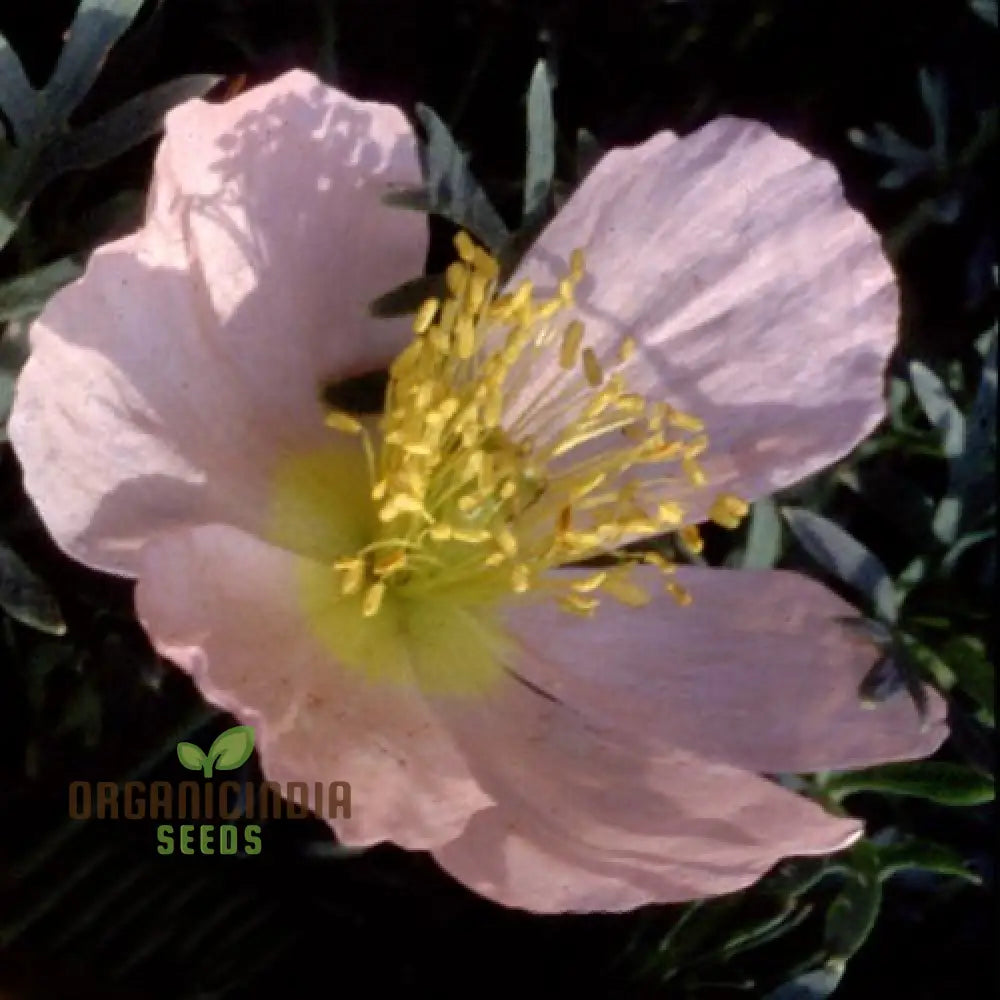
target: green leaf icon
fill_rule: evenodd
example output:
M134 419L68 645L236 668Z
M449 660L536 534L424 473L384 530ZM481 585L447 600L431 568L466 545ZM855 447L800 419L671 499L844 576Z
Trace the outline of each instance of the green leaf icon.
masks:
M203 766L206 762L205 756L199 747L192 743L188 742L180 742L177 746L177 754L181 764L186 768L192 770L202 770Z
M243 725L230 728L219 735L212 744L208 754L209 761L214 762L215 767L221 770L233 770L238 768L248 760L252 753L254 744L254 733L252 727ZM212 775L206 770L206 778Z

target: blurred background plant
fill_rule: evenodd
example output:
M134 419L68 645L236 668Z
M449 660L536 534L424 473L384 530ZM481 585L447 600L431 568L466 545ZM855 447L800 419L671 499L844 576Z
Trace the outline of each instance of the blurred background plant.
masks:
M822 775L773 777L867 819L870 837L837 858L786 862L750 891L687 906L648 907L634 914L545 918L498 910L455 885L427 858L382 846L359 854L338 848L324 823L270 821L260 857L166 859L156 855L151 824L67 823L64 792L69 779L175 778L174 746L182 738L204 745L235 721L204 705L184 678L154 657L132 612L130 586L73 564L52 547L23 493L14 455L0 441L0 809L0 996L238 998L363 986L368 992L503 993L813 1000L824 997L987 995L992 980L995 673L996 498L997 276L994 238L996 155L995 79L996 2L797 0L629 0L619 3L511 0L42 0L0 7L0 430L27 346L27 329L50 294L80 274L93 247L138 225L161 117L172 104L202 93L214 100L301 64L359 96L400 103L423 134L424 187L391 194L396 205L431 213L433 237L426 278L386 293L372 308L386 314L408 311L444 266L455 225L467 226L511 265L605 147L638 141L667 126L683 133L724 112L761 118L836 162L850 197L884 234L904 292L903 340L888 377L890 417L852 456L792 491L758 503L740 534L708 531L703 560L732 566L793 568L825 580L859 609L843 626L865 635L881 654L858 697L913 697L919 677L947 692L953 736L933 761Z

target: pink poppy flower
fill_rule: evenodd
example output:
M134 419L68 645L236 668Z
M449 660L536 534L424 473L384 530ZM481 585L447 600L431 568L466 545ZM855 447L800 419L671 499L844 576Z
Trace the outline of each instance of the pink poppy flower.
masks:
M265 773L272 781L350 781L353 814L333 824L345 844L393 843L430 852L456 878L495 901L536 911L616 910L729 892L750 884L782 857L833 852L853 842L861 828L759 775L857 766L931 754L945 737L943 701L934 694L926 727L906 696L865 711L856 691L875 654L835 622L852 609L823 587L795 573L675 567L660 557L611 557L604 566L559 570L639 537L678 529L696 547L698 521L737 524L749 501L786 486L841 457L883 417L882 373L897 330L897 289L874 232L846 203L833 168L759 123L723 118L680 140L669 132L605 156L541 236L508 286L497 290L493 260L462 236L444 301L425 304L413 324L370 318L367 303L422 270L428 241L425 217L381 203L386 185L420 183L414 136L397 108L354 100L297 71L218 106L194 100L169 114L144 227L96 252L82 278L56 296L35 325L9 428L29 492L59 546L81 562L137 579L137 611L158 651L188 672L206 697L255 727ZM323 386L392 364L385 420L326 408Z

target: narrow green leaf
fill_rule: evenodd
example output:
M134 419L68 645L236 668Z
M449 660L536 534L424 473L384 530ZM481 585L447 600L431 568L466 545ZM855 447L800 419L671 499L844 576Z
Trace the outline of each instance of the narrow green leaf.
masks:
M775 503L769 498L762 498L753 504L749 516L747 540L742 559L743 568L750 569L771 568L776 564L781 554L782 528Z
M118 156L161 131L165 114L173 107L190 99L201 96L218 83L221 77L203 74L177 78L133 97L98 119L55 140L40 154L32 179L31 192L38 191L59 175L68 171L92 168Z
M954 572L960 559L967 552L982 542L996 537L996 529L991 527L987 529L968 533L954 543L941 561L940 568L943 575L949 575Z
M385 204L389 206L427 213L432 211L432 200L426 188L400 187L390 188L382 194L380 200Z
M527 97L527 149L523 209L523 224L530 224L546 214L550 201L555 170L555 147L556 129L552 99L552 81L549 69L544 60L539 60L532 74Z
M409 280L380 296L369 304L369 313L373 316L381 318L394 318L414 313L427 297L441 297L445 291L445 282L443 273L435 275L424 275Z
M882 900L882 892L879 880L859 873L848 878L827 911L824 930L824 944L831 956L845 960L857 953L867 939L877 919Z
M810 555L824 568L856 590L868 600L882 619L891 624L895 623L899 609L899 597L885 567L877 557L842 528L825 518L802 508L785 507L781 512L798 540Z
M45 584L15 552L0 541L0 607L16 620L25 625L53 635L65 634L66 626L57 602Z
M943 452L949 459L961 454L965 438L965 418L938 375L920 361L912 360L909 366L909 372L914 391L928 419L939 435Z
M13 400L18 375L29 354L29 344L26 324L12 323L4 331L0 331L0 442L6 440L6 426Z
M65 257L0 284L0 322L13 320L34 318L42 309L49 298L62 287L77 278L82 273L83 267L71 257ZM0 368L4 362L0 360Z
M883 881L903 870L917 869L947 876L954 876L976 884L981 884L982 880L978 875L969 870L963 858L951 848L934 842L914 839L881 847L878 852L879 879Z
M142 6L143 0L82 0L67 34L65 43L52 76L42 93L47 113L55 124L63 124L90 90L100 71L111 48L127 29Z
M508 231L500 216L470 171L466 156L459 148L447 127L432 109L422 104L417 104L416 112L427 133L427 144L421 147L421 156L431 210L467 230L478 239L494 254L498 253L508 238Z
M979 640L970 636L956 636L949 639L941 650L941 656L956 676L958 685L974 699L988 715L991 725L995 719L996 705L996 684L995 667L987 658L984 644Z
M202 750L196 745L192 743L182 741L177 744L177 755L180 762L184 767L190 770L201 771L206 758Z
M832 774L825 779L824 790L838 801L857 792L877 792L883 794L917 797L947 805L968 806L982 804L994 799L994 784L991 778L967 767L945 762L930 761L888 764L860 771Z
M250 757L253 751L254 743L254 733L251 726L241 725L229 729L220 734L214 741L207 755L217 769L222 770L235 770L244 764Z
M31 86L19 58L5 37L0 33L0 107L13 129L15 143L19 143L31 135L33 131L37 100L37 94Z

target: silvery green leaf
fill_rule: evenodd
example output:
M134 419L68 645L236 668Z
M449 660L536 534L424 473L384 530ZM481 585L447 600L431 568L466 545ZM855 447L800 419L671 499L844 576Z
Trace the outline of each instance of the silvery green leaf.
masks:
M885 567L877 557L842 528L825 518L802 508L785 507L782 513L799 542L820 565L861 594L872 604L878 616L891 625L896 622L899 609L899 597Z
M769 498L762 498L754 503L750 512L747 539L742 559L742 568L771 568L776 564L781 553L782 530L775 503Z
M24 72L21 62L5 37L0 33L0 108L10 124L15 141L24 139L33 132L37 95Z
M66 40L52 76L42 92L46 113L54 123L63 124L93 85L111 48L129 26L142 6L143 0L82 0L66 36Z
M965 421L965 437L962 450L950 464L950 492L965 499L967 509L963 525L968 526L995 494L994 484L996 453L997 387L997 328L995 325L976 346L983 349L983 363L976 395Z
M939 164L943 164L947 145L947 92L945 78L938 72L932 72L923 66L918 73L918 81L921 98L931 120L934 152Z
M945 544L951 544L957 537L963 518L963 501L961 497L948 493L937 505L932 522L932 532L937 539Z
M501 218L468 167L467 157L459 148L447 127L432 109L422 104L417 104L416 112L426 131L428 141L420 150L431 211L448 219L468 231L479 240L493 253L498 253L508 238L508 231Z
M997 0L969 0L969 5L972 11L981 19L996 29L998 26L998 7Z
M965 419L940 378L924 364L916 359L909 364L909 372L914 391L929 421L939 434L943 451L947 458L953 458L961 454L965 439Z
M65 257L0 284L0 322L14 320L35 318L51 295L80 275L83 269L78 262L69 257Z
M172 80L133 97L98 119L55 140L41 152L33 174L31 192L37 192L55 177L65 172L95 167L117 156L161 131L164 116L171 108L187 100L202 96L222 78L211 75L193 75Z
M918 556L912 560L901 572L896 579L896 587L898 591L903 592L910 590L923 580L928 568L928 559L924 556Z
M29 345L26 324L12 323L0 335L0 442L6 439L5 430L13 400L17 377L29 354Z
M764 1000L826 1000L833 995L843 976L845 968L842 962L832 961L821 968L804 973L767 994Z
M53 635L65 634L66 626L57 602L45 584L16 553L0 541L0 607L16 620L28 626Z
M411 314L415 312L424 300L430 297L440 297L445 290L445 281L443 273L433 275L424 275L409 280L380 296L369 304L369 311L371 315L382 318L392 318Z
M416 188L400 186L390 186L381 197L381 201L386 205L427 213L432 212L432 201L426 188Z
M544 60L539 60L532 74L527 97L527 150L523 210L523 222L528 224L545 214L550 200L555 168L555 123L552 100L552 81L549 69Z

